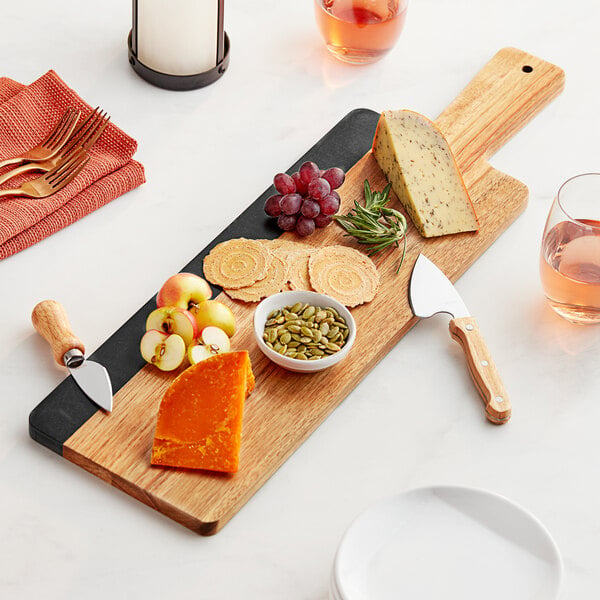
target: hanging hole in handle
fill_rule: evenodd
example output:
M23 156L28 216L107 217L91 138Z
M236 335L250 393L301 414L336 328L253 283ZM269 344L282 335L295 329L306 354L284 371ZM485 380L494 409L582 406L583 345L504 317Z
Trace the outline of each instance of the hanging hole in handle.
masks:
M525 73L530 73L533 71L533 67L532 67L529 65L525 65L522 67L522 71Z

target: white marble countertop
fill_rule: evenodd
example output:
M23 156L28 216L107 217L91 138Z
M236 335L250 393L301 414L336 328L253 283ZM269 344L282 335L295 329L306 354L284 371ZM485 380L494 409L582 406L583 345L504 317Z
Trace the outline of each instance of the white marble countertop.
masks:
M227 1L225 23L232 44L230 68L220 81L200 91L177 93L156 89L139 78L128 65L126 40L131 20L131 3L110 0L91 9L71 0L49 6L41 0L5 5L0 40L1 74L28 84L52 68L89 103L107 108L114 122L140 142L137 157L146 167L147 183L33 247L0 262L0 311L2 315L0 431L0 597L13 599L120 598L277 599L326 600L332 559L343 532L357 515L379 499L425 484L456 484L480 487L502 494L533 512L551 531L565 561L562 600L596 597L599 587L600 492L598 423L600 419L600 327L572 326L555 315L545 303L538 276L538 250L546 215L558 186L573 174L600 170L600 88L598 76L600 7L595 0L581 0L568 6L558 0L516 2L411 0L405 31L392 53L371 67L351 67L335 61L326 53L316 28L311 0ZM160 284L190 260L268 186L275 172L286 169L352 108L412 108L434 119L499 48L515 46L562 67L566 73L566 90L492 158L492 165L524 182L531 192L527 209L456 284L478 321L513 400L514 416L506 427L489 426L457 345L448 336L445 316L420 321L216 536L202 538L64 460L28 438L28 413L64 378L30 325L30 310L41 298L58 298L68 306L72 324L93 352L156 291ZM201 174L201 189L191 192Z

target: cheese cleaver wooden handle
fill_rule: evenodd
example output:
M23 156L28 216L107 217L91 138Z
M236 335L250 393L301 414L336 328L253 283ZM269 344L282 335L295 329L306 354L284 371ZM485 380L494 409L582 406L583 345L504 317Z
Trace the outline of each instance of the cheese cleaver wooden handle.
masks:
M40 335L48 342L52 349L55 361L62 366L66 366L74 380L88 398L106 411L111 412L113 404L112 386L109 374L103 366L93 361L85 360L85 347L81 340L73 333L64 307L58 302L54 300L46 300L37 304L32 311L32 323Z
M65 309L62 304L54 300L44 300L36 305L33 310L31 318L33 325L40 335L48 342L52 349L55 361L61 366L65 366L64 355L69 351L75 349L79 350L83 356L86 351L83 342L72 332L70 323Z
M465 354L469 371L474 382L484 402L487 419L496 424L502 424L508 421L511 415L511 404L503 383L479 329L476 320L472 317L461 317L450 320L449 328L452 338L460 344Z

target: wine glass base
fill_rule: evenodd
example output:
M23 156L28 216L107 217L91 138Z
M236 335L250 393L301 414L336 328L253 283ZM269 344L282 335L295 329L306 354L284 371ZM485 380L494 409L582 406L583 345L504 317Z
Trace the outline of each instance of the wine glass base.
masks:
M364 65L373 63L379 60L389 52L389 49L383 50L371 50L352 48L327 44L326 46L329 51L334 57L343 62L356 65Z
M553 300L548 298L549 305L555 312L569 322L576 324L600 324L600 308L588 307L562 303Z

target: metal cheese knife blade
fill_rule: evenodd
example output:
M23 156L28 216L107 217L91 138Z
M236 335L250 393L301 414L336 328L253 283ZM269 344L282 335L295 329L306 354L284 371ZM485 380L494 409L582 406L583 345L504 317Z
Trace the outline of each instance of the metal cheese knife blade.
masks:
M417 317L426 318L441 312L450 314L452 318L449 327L452 338L458 342L464 351L470 373L477 388L486 406L486 418L496 424L507 423L511 415L511 404L497 370L479 330L478 326L452 283L438 267L421 253L416 261L411 275L409 297L413 312Z
M65 309L60 303L53 300L44 300L35 306L32 313L32 322L35 328L50 345L53 351L55 361L62 366L66 366L77 384L86 395L96 404L108 412L112 411L113 398L111 381L107 371L102 365L85 359L85 348L81 340L73 334Z

